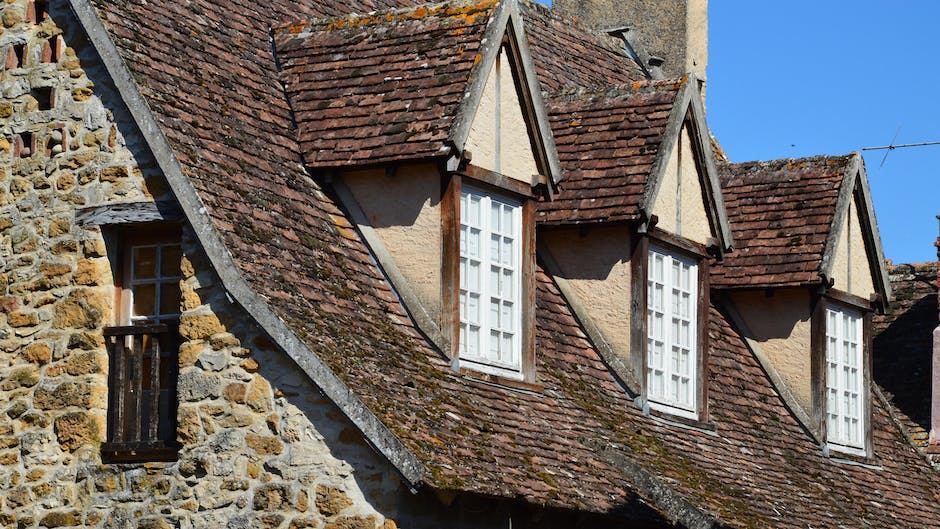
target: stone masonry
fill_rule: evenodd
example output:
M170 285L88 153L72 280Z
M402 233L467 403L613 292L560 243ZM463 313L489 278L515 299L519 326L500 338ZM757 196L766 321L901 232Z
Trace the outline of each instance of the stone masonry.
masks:
M101 229L76 226L75 216L78 209L106 204L172 198L161 176L152 172L148 154L137 152L121 131L136 130L114 119L115 102L102 97L58 26L68 13L46 15L43 1L5 0L1 8L0 52L6 60L0 78L0 528L67 527L161 528L244 527L352 529L396 526L378 511L389 513L402 485L388 464L373 453L350 423L327 401L286 356L252 326L246 314L229 302L191 233L184 227L181 335L177 440L183 445L176 463L102 464L98 448L106 434L108 360L101 329L114 323L112 266Z

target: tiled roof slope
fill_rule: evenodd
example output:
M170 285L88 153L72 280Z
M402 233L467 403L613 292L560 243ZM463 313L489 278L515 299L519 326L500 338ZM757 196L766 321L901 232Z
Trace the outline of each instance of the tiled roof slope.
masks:
M900 411L913 441L925 448L930 427L932 344L932 333L938 324L937 287L938 264L934 262L921 264L904 264L888 267L889 274L894 294L894 301L884 315L876 315L874 319L875 331L873 365L874 378Z
M791 286L818 283L826 240L831 227L844 174L853 155L831 157L825 156L797 159L786 159L719 165L722 189L735 243L735 251L727 255L723 263L712 268L711 285L729 288Z
M282 77L296 116L299 142L308 166L322 168L391 162L402 159L430 158L448 154L446 142L466 91L472 70L480 61L479 48L496 2L492 0L480 3L457 2L375 13L363 16L336 18L290 26L277 30L276 43L283 70Z
M626 54L622 44L617 45L613 39L587 30L573 20L562 16L550 8L530 0L523 0L520 5L531 54L543 92L552 93L577 87L593 90L599 90L646 79L638 65Z
M559 193L554 201L539 203L538 220L541 224L574 224L590 222L611 222L635 219L639 216L639 203L661 145L669 117L682 81L654 81L644 82L599 93L580 93L553 97L548 103L548 112L564 176Z
M619 514L634 513L639 504L630 468L636 468L676 491L698 509L729 527L752 528L783 527L934 527L938 513L933 491L940 490L940 478L906 442L880 402L873 403L874 450L883 468L876 469L830 461L794 418L757 361L717 309L710 310L709 403L714 432L691 429L645 416L618 384L584 334L550 277L539 271L537 299L537 358L539 383L546 388L540 395L493 386L454 373L445 360L417 351L411 356L375 348L327 352L334 367L433 470L437 486L505 496L515 495L537 503Z
M709 383L714 434L679 427L643 416L617 384L585 336L549 277L538 274L538 365L542 396L500 388L459 376L428 346L406 315L355 231L327 196L299 170L299 151L289 132L290 114L278 91L267 39L269 22L293 15L316 17L315 9L280 0L264 2L141 2L137 0L93 0L206 207L207 212L246 279L305 341L429 468L425 478L433 486L525 499L534 503L656 518L635 493L626 469L637 465L730 527L929 527L939 518L933 492L940 489L938 478L895 431L884 408L875 402L875 450L883 459L883 470L837 464L826 459L796 423L758 365L718 311L712 311Z

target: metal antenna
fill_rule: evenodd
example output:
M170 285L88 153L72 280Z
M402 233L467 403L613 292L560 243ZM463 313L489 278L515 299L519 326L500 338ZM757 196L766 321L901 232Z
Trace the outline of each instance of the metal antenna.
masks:
M889 145L885 146L870 147L862 148L862 151L887 150L880 164L879 169L883 166L888 154L892 151L899 148L920 147L925 146L940 145L940 141L934 141L903 144L894 144L901 127L899 127L895 137Z

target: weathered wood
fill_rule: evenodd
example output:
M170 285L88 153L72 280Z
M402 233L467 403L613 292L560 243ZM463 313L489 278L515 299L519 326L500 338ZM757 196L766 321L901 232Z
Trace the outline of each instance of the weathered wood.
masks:
M863 431L866 457L874 457L874 451L872 429L872 389L873 350L872 311L867 311L863 314L862 321L863 328L862 345L862 352L863 384L861 389L863 398L862 415L862 419L866 423Z
M812 400L811 409L809 414L822 440L827 439L826 403L827 382L826 377L826 303L823 297L816 295L814 301L811 320L811 390Z
M706 246L666 231L656 227L651 227L648 231L649 235L654 239L657 244L664 246L671 251L675 251L675 253L685 254L694 259L699 259L708 256L708 250Z
M697 309L698 313L697 324L697 339L696 378L695 383L697 387L697 414L700 421L708 421L708 383L707 370L709 354L708 326L710 311L709 286L709 259L701 259L698 264L698 278Z
M460 252L459 244L460 236L460 212L461 176L456 174L442 176L441 218L442 222L442 249L441 272L442 287L441 332L450 345L450 357L455 368L458 368L459 345L459 274Z
M150 222L171 221L175 222L183 219L183 213L176 204L167 202L131 202L127 203L116 203L82 209L76 213L76 224L85 227L143 223Z
M168 326L164 324L151 324L147 325L139 325L121 326L107 327L102 330L104 337L121 336L133 336L157 334L166 334L169 330Z
M635 234L631 259L631 319L630 326L631 366L639 386L640 393L646 395L647 329L648 289L647 283L649 244L649 238L643 234Z
M151 335L151 345L150 349L151 359L150 386L151 396L148 433L147 440L155 442L158 438L158 427L160 416L160 408L159 404L161 391L160 382L160 355L161 353L158 335Z
M131 382L127 389L131 398L130 405L129 424L127 440L139 442L141 439L142 430L141 423L143 392L143 341L144 335L137 335L132 337L132 346L131 355L132 361Z
M111 438L115 440L123 440L125 428L125 389L127 385L126 378L127 369L126 362L126 339L122 336L116 336L111 339L111 346L114 375L114 385L110 388L112 392L113 408L113 426Z
M828 300L834 301L847 306L858 311L864 312L874 310L875 306L874 301L836 289L828 289L825 295Z
M536 335L535 331L536 309L536 217L536 201L528 200L522 206L522 251L521 276L522 287L521 306L522 372L524 381L534 383L537 379L536 360Z
M462 176L472 179L474 185L486 189L491 188L496 191L502 193L508 192L518 196L518 198L525 199L537 198L533 186L538 183L538 175L533 175L533 182L527 183L509 177L497 172L491 171L475 165L469 164L461 171Z

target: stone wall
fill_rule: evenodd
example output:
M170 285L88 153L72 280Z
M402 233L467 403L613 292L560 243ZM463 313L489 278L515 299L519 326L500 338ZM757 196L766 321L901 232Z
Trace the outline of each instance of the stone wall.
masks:
M112 265L101 229L76 226L78 209L110 203L172 198L148 155L135 147L133 126L116 120L120 108L84 67L56 24L71 16L63 12L44 19L27 0L7 0L0 8L0 52L8 59L0 76L0 527L169 527L390 528L396 525L378 512L393 513L405 491L393 470L283 353L254 328L246 314L230 303L190 231L184 227L181 335L177 440L183 445L176 463L102 464L99 447L106 434L108 360L101 329L113 323Z

